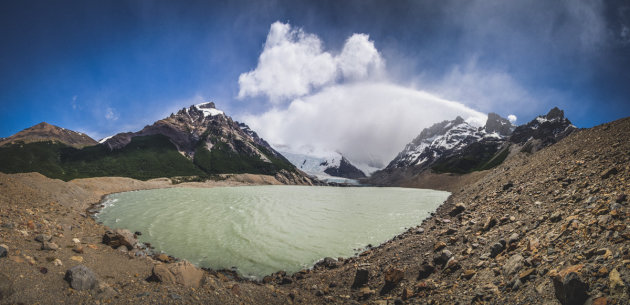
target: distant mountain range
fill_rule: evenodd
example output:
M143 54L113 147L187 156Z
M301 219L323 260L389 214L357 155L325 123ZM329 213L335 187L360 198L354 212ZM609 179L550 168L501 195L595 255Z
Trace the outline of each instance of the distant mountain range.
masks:
M365 168L360 169L340 153L307 154L275 149L247 125L233 120L212 103L203 103L185 108L136 132L119 133L98 142L84 134L44 123L35 125L7 138L0 139L0 171L7 173L36 171L50 177L66 180L99 176L121 176L143 179L163 177L194 177L188 179L206 179L214 175L246 173L272 175L288 183L313 183L312 178L343 183L347 179L358 179L375 185L396 185L425 171L462 174L491 168L501 164L514 149L531 153L558 141L577 129L565 116L562 110L554 108L524 125L514 126L506 119L490 112L484 127L475 127L459 116L450 121L443 121L423 130L384 168L373 173Z
M494 113L489 113L485 126L481 127L474 127L459 116L451 121L443 121L425 129L413 140L382 170L376 172L368 179L369 183L384 185L395 185L403 182L428 170L439 173L453 173L462 174L474 171L489 169L501 164L510 153L512 145L516 144L523 151L530 153L555 143L577 129L564 115L563 111L557 108L553 108L545 115L540 115L528 123L520 126L514 126L506 119Z
M8 173L36 171L50 177L66 180L77 178L101 176L122 176L140 179L185 176L203 179L212 175L244 173L274 175L283 181L299 183L312 183L310 179L244 124L236 122L215 107L214 103L205 103L185 108L136 132L120 133L97 142L86 135L44 123L26 129L0 142L0 171Z

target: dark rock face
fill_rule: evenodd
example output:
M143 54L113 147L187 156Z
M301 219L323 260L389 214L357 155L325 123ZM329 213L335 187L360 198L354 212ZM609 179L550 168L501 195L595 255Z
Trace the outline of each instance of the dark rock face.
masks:
M96 276L90 269L82 265L78 265L66 271L65 279L70 283L70 285L73 289L80 290L89 290L95 288L97 284L97 280Z
M352 285L352 288L358 288L367 285L369 277L369 271L366 269L357 269L356 272L354 281Z
M330 167L323 171L332 176L353 179L365 178L366 177L364 173L349 162L346 158L342 156L342 158L339 167Z
M516 127L510 138L510 142L522 144L532 140L537 140L541 142L537 145L537 149L553 144L567 136L578 129L564 116L564 111L554 107L545 115L538 116L537 118L524 125Z
M553 283L555 295L562 305L580 305L585 303L588 297L587 293L588 289L588 285L581 279L577 272L570 270L563 270L557 275L553 277ZM566 269L573 268L570 267Z
M485 130L491 133L495 132L503 136L508 136L511 134L514 127L509 120L501 117L495 113L489 113L485 126Z

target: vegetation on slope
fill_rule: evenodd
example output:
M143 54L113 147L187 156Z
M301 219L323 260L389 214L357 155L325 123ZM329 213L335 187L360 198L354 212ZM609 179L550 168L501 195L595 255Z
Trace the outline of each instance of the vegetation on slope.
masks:
M38 172L49 177L68 181L77 178L108 176L121 176L144 180L162 177L185 176L202 176L207 175L189 160L180 154L167 137L160 135L134 137L130 144L121 149L111 151L102 145L91 146L81 149L77 149L60 143L48 142L20 143L7 145L0 147L0 171L7 173L30 172Z
M490 169L499 165L505 160L509 153L509 145L497 151L496 146L489 145L485 145L482 143L474 143L456 155L437 162L432 168L433 171L439 173L456 173L461 174Z
M287 161L275 157L262 146L256 146L271 162L265 162L258 155L238 154L233 150L226 143L218 141L209 151L203 143L198 146L195 152L194 163L205 172L210 174L227 173L242 173L263 174L272 175L283 169L293 171L294 167ZM237 151L244 150L245 143L235 139L234 144Z

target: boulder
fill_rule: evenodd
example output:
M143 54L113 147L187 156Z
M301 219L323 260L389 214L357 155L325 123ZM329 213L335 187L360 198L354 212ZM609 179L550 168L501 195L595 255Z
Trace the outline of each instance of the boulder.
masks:
M137 241L133 233L128 230L124 229L116 229L112 231L109 230L104 233L102 240L103 244L109 245L113 248L117 248L121 246L125 246L129 250L133 249Z
M202 283L204 274L203 270L199 269L187 261L182 261L177 263L165 265L164 264L154 265L152 272L152 278L162 283L175 284L179 284L188 287L198 288Z
M583 267L583 265L575 265L566 268L558 272L549 272L552 279L556 298L562 305L584 304L588 298L587 291L589 286L580 277L580 271Z
M72 288L78 290L89 290L95 288L98 282L96 276L90 269L83 265L78 265L68 269L65 276L65 280L69 282Z
M366 269L357 269L355 275L354 281L352 285L352 288L356 288L361 287L367 285L369 277L369 271Z
M463 203L457 203L455 206L449 213L450 216L453 217L465 211L466 207Z
M337 260L330 257L325 257L325 258L316 263L315 266L319 266L323 267L327 269L333 269L338 267L338 265L339 265Z
M520 254L514 254L507 260L503 266L503 273L507 276L513 275L514 274L520 270L523 266L524 262L524 257Z

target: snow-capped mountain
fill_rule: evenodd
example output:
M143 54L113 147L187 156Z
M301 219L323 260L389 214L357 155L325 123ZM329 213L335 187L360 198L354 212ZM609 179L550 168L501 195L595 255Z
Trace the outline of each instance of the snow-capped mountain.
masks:
M530 143L536 150L555 143L568 135L577 129L577 127L571 123L571 121L564 116L564 111L554 107L545 115L540 115L526 124L516 127L516 128L510 138L510 142L520 144Z
M279 151L294 165L299 169L322 180L330 180L331 177L338 177L352 179L357 179L366 177L365 173L353 165L344 156L337 152L332 152L322 153L315 155L311 155L292 152L284 150Z
M472 171L489 169L502 163L510 152L510 145L519 145L522 152L532 152L555 143L577 129L569 120L564 117L564 112L557 108L552 108L547 115L540 115L528 123L517 127L513 126L508 120L493 113L489 114L485 126L476 128L459 117L454 120L437 123L430 127L425 129L396 156L385 169L375 172L369 179L371 183L384 185L399 184L416 176L429 169L436 172L467 173Z
M401 153L393 160L389 164L386 169L413 167L420 167L425 168L430 166L440 159L457 154L473 143L481 143L492 146L496 149L505 141L507 134L511 129L511 123L507 120L495 114L490 114L486 124L489 128L485 127L481 128L473 126L468 123L462 118L458 116L455 120L437 123L430 127L423 130L411 143L407 144Z
M281 172L290 179L300 179L304 178L303 174L296 170L294 166L245 124L234 121L222 111L217 109L214 103L208 102L184 108L173 114L148 126L137 132L122 133L103 139L101 144L112 150L120 149L131 143L133 138L161 135L167 138L181 154L192 160L195 165L207 173L249 173L276 174Z

